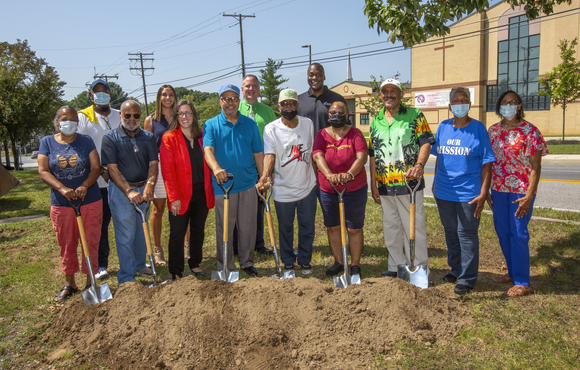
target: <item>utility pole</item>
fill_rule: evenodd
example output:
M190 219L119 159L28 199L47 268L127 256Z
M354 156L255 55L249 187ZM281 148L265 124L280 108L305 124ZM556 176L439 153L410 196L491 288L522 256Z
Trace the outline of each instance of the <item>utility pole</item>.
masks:
M140 53L128 53L128 55L133 56L139 56L139 58L129 58L130 61L135 62L140 61L140 67L129 67L132 74L134 73L131 71L137 71L135 75L141 75L143 82L144 96L146 113L147 117L149 114L148 109L147 96L145 78L145 70L154 70L153 66L145 68L143 62L144 60L153 62L154 58L143 58L144 55L152 55L155 53L144 53L138 52Z
M309 67L312 63L311 54L311 46L310 44L308 45L303 45L302 48L308 48L309 52Z
M104 79L108 84L108 78L114 79L113 78L118 80L118 74L112 75L112 76L101 74L102 75L97 75L95 72L95 75L93 77L94 80L99 79Z
M231 17L238 18L240 30L240 37L241 53L242 73L242 77L246 76L245 71L244 50L243 45L243 40L242 23L242 19L247 17L254 18L255 18L255 15L229 14L225 14L224 12L223 16L227 17Z

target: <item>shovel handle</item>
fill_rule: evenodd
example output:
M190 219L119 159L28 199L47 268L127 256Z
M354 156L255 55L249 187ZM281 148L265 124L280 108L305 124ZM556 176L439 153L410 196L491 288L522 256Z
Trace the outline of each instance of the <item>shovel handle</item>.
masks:
M229 193L233 186L234 182L234 174L232 173L227 173L227 178L230 179L231 177L232 181L231 185L227 188L224 187L223 184L218 184L222 189L223 190L225 199L229 199Z
M67 199L67 201L69 204L74 210L77 217L80 217L81 215L80 208L83 202L83 200L79 199L78 198L79 204L75 206L72 201Z
M147 254L149 255L153 255L153 250L151 242L148 224L147 222L143 222L142 225L144 233L145 240L147 249Z
M272 194L272 190L273 182L269 182L271 183L265 183L270 185L270 189L268 192L268 193L267 197L264 197L261 192L258 186L258 184L255 185L259 199L264 202L265 208L267 212L270 212L270 207L269 202Z
M79 214L76 218L80 234L83 253L84 253L85 257L90 256L87 243L86 236L83 223L82 218ZM92 266L86 266L90 269L92 269Z
M415 240L415 203L411 203L410 206L410 238L411 240Z
M276 246L276 242L273 225L272 216L270 211L268 210L266 211L266 215L268 226L269 232L271 245L272 247Z
M224 223L223 236L223 240L224 242L228 242L229 230L229 198L224 197ZM227 260L227 256L225 256L224 259Z
M346 228L345 219L344 202L340 202L339 205L340 218L341 236L341 241L342 245L347 245L346 238ZM346 263L346 261L343 262Z
M334 184L330 183L330 184L335 191L338 195L339 203L343 203L343 197L346 191L347 187L347 183L344 184L344 187L342 191L338 191Z
M140 215L143 223L146 223L147 221L145 215L147 212L150 206L151 202L149 200L145 209L143 212L136 204L132 204L135 209Z

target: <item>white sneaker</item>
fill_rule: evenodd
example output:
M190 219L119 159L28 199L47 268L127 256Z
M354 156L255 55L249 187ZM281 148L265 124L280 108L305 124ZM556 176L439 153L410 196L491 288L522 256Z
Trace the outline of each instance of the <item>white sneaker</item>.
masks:
M94 275L96 279L100 280L104 279L108 277L108 274L107 269L100 267L99 266L98 273Z
M149 267L147 267L137 272L137 275L141 276L148 275L153 275L153 270Z

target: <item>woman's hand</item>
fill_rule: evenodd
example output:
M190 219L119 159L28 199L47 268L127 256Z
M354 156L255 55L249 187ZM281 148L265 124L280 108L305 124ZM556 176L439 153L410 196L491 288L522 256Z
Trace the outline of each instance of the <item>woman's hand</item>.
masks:
M479 219L482 211L484 207L487 196L486 194L483 194L479 196L467 203L470 205L474 203L478 203L475 210L474 217Z
M64 186L63 186L57 190L68 200L70 201L78 198L77 197L75 190L72 189Z
M514 201L513 204L519 204L518 208L516 211L515 216L519 218L521 218L525 216L530 210L531 204L533 200L533 196L529 196L527 195L523 197Z
M77 198L83 200L84 200L85 197L87 193L87 187L82 185L75 190L76 199Z
M179 213L181 209L181 201L179 200L175 200L177 201L171 202L171 211L174 216L177 216Z

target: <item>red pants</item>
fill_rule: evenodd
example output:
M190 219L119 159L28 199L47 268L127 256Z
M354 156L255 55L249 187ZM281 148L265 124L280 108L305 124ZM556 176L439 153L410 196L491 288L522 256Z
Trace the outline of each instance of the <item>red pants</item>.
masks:
M61 264L64 275L72 275L79 271L79 267L77 249L80 244L80 234L75 212L72 207L58 206L51 206L50 215L53 228L56 234L58 244L61 248ZM98 251L101 233L102 215L102 200L85 205L82 205L80 209L89 251L91 259L93 272L98 273ZM82 263L82 273L88 274L84 253L83 254L81 245Z

